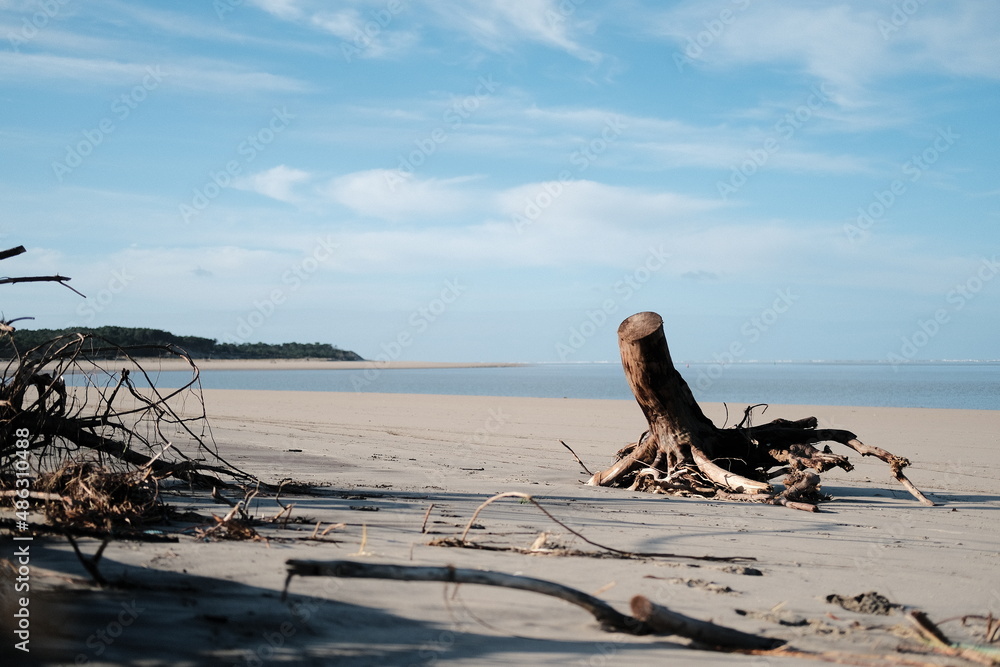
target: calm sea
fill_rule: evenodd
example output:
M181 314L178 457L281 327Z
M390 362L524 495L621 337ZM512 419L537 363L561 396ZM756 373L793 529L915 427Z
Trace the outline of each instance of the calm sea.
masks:
M915 363L896 366L874 363L741 363L723 367L716 364L682 364L677 367L700 402L795 404L987 409L1000 409L1000 362L972 363ZM633 399L619 363L573 364L535 364L511 367L373 370L209 370L201 372L202 387L209 389L259 389L350 392L368 392L616 399ZM187 372L159 372L151 375L159 388L178 387L191 377Z

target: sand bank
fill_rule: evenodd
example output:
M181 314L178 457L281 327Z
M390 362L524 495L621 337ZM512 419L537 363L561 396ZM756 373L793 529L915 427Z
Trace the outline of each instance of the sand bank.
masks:
M414 361L335 361L308 358L304 359L195 359L195 363L202 370L353 370L374 368L385 369L467 368L490 367L508 367L522 365L516 363L494 362L436 362ZM186 370L191 367L186 361L174 358L137 359L144 369L165 371L178 370Z
M826 596L877 591L896 603L917 607L939 621L969 614L1000 614L1000 489L1000 411L773 406L759 419L817 417L821 427L850 428L863 440L913 460L908 476L940 506L922 507L890 477L883 463L850 455L857 469L824 473L824 489L834 497L817 515L770 506L678 499L582 485L587 476L558 440L564 440L592 470L607 465L616 450L643 432L644 419L633 401L212 390L204 392L215 438L229 462L269 480L287 478L324 486L321 496L280 498L300 523L260 529L270 542L205 542L183 535L177 544L111 543L100 567L107 579L125 577L131 586L104 592L79 583L86 577L65 541L36 539L32 548L39 614L58 626L36 637L39 650L47 645L59 661L95 664L166 664L537 665L672 664L774 666L818 663L793 658L728 655L690 650L678 640L605 634L588 614L564 602L528 593L466 585L456 591L442 584L312 578L292 581L292 605L279 602L286 559L359 559L374 562L484 568L548 579L593 593L623 611L638 592L685 614L784 639L804 649L892 653L901 640L886 632L860 629L906 625L903 617L852 613L825 601ZM503 491L529 492L558 518L596 542L627 550L746 558L737 565L675 558L631 560L533 555L427 546L433 537L458 534L484 498ZM527 504L505 499L482 512L470 537L487 545L529 547L543 530L555 544L594 550ZM169 499L183 509L222 515L229 509L200 496ZM282 510L273 497L255 500L253 514L266 518ZM317 524L343 524L326 535L337 542L305 541ZM705 411L720 425L726 417L723 406L709 404ZM954 621L942 627L963 640L971 633ZM84 539L84 551L93 552L97 544ZM730 406L732 420L743 406Z

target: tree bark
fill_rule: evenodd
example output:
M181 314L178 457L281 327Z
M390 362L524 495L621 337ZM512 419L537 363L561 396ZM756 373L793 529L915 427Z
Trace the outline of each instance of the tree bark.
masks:
M660 315L643 311L624 320L617 331L624 373L650 428L636 442L620 452L617 463L591 477L588 485L619 486L665 493L757 501L813 511L821 499L819 473L836 466L850 471L853 467L846 457L813 447L813 443L828 441L841 443L866 456L873 455L889 464L893 476L923 504L933 505L901 472L910 462L879 448L862 444L852 432L836 429L818 429L814 416L794 421L780 419L758 426L749 425L752 408L748 408L739 426L721 430L706 417L671 359ZM768 480L785 474L784 489L777 493Z

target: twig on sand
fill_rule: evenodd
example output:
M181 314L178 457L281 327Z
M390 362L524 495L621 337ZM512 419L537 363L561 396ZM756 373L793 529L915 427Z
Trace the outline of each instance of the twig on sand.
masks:
M426 533L426 529L427 525L431 512L435 506L432 502L428 507L423 518L421 529L421 534Z
M106 547L110 541L110 537L105 538L93 556L84 556L78 546L76 540L67 532L66 537L73 549L75 554L85 569L99 587L106 587L108 583L99 570L99 563Z
M476 509L460 537L456 540L452 538L446 538L432 541L431 545L442 546L475 547L473 543L467 541L468 534L482 510L492 503L503 498L516 497L529 502L539 509L546 516L555 523L588 544L603 550L619 554L623 557L630 558L675 558L699 560L718 562L751 561L756 560L751 557L735 557L695 556L670 553L648 552L633 552L604 545L589 539L581 533L573 529L555 517L532 496L521 492L504 492L489 498Z
M579 457L571 447L563 441L559 440L560 444L562 444L573 456L583 469L586 474L593 476L594 473L590 470L588 468Z

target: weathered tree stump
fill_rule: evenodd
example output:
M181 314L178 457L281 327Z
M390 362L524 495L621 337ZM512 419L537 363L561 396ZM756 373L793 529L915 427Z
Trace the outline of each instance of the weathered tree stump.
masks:
M874 456L887 463L894 477L923 504L934 505L901 473L909 461L878 448L862 444L854 433L838 429L817 429L817 418L809 417L795 421L780 419L756 427L750 424L752 408L748 407L739 426L719 429L705 416L670 357L660 315L645 311L623 320L618 332L623 368L631 388L650 426L638 441L620 451L618 461L608 469L593 475L587 484L605 486L623 486L636 490L778 504L814 512L821 499L819 474L836 466L848 471L854 468L845 456L834 454L827 445L820 451L812 445L826 441L840 443L865 456ZM769 481L783 475L784 490L776 491Z

